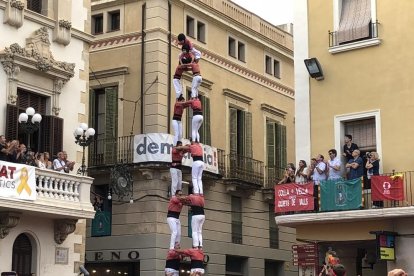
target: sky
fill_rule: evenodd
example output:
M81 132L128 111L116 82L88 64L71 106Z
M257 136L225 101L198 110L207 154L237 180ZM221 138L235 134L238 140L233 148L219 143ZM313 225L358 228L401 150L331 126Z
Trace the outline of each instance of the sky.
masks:
M293 4L294 0L231 0L231 1L256 14L264 19L269 22L275 25L279 25L289 23L293 23Z

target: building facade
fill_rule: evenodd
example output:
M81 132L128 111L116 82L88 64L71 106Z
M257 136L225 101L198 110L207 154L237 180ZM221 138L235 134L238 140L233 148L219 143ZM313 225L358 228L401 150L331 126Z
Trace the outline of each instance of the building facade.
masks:
M276 27L229 1L152 1L92 1L92 33L97 37L91 48L91 124L97 131L97 139L89 155L89 172L96 180L94 190L99 211L91 223L86 252L87 266L91 273L118 273L132 275L164 275L165 259L170 237L166 217L170 181L169 164L160 162L134 163L133 156L138 149L133 145L134 135L148 134L146 142L140 145L141 149L152 150L148 146L151 133L172 134L171 120L175 96L172 80L180 51L177 42L178 33L184 33L202 53L200 64L203 80L199 91L203 105L204 121L200 131L201 142L216 149L211 160L217 171L203 173L204 193L207 207L203 233L207 275L293 275L297 273L292 265L290 248L295 236L294 230L284 227L277 228L274 222L273 189L274 180L279 178L287 161L294 158L294 125L293 52L292 35ZM183 241L181 247L190 247L191 240L188 236L188 211L184 208L181 216ZM191 136L191 117L186 110L183 117L184 138ZM186 91L190 90L192 75L184 73L181 81ZM130 180L121 189L115 179L125 173ZM184 168L184 181L191 182L190 168ZM189 263L183 260L181 275L187 275ZM185 184L183 189L186 194L190 188Z
M413 129L410 125L411 103L409 99L410 88L413 84L408 72L412 69L411 52L408 46L413 38L405 36L407 26L413 22L406 12L414 7L412 2L400 2L396 5L380 1L347 1L343 0L321 1L295 1L295 51L296 159L308 160L320 153L327 157L329 149L335 149L342 157L345 134L352 134L354 143L358 145L364 160L363 167L366 166L366 152L377 152L380 159L379 173L383 175L401 172L404 179L404 199L399 201L385 200L381 205L374 203L371 197L373 191L364 168L364 185L362 192L363 203L360 210L327 212L278 216L276 220L279 225L296 227L297 239L302 241L315 242L320 246L320 256L323 256L329 247L336 251L347 268L347 275L386 275L386 271L396 267L404 268L409 274L414 272L412 263L409 256L412 251L412 242L410 236L414 221L412 215L412 184L411 179L412 163L407 154L412 146L410 140L406 138L411 136ZM382 231L398 233L395 240L395 260L385 261L380 260L385 251L377 252L376 234ZM303 60L317 58L323 70L324 80L318 81L309 77ZM391 30L389 26L401 26ZM343 167L346 160L342 158ZM323 265L320 258L319 265Z
M32 1L2 1L0 3L0 61L1 65L0 74L0 134L5 135L8 141L18 140L37 152L49 152L52 158L59 151L65 150L71 160L81 162L82 150L75 144L72 132L82 122L87 122L89 71L89 43L92 37L89 33L90 27L90 1L62 1L54 0ZM22 184L19 196L5 191L12 188L13 172L20 175L20 168L11 163L1 161L1 198L0 272L16 271L20 275L78 275L80 265L84 265L86 219L94 216L94 210L90 200L90 189L93 178L23 166L21 173L24 178L23 171L30 172L32 179ZM43 117L39 129L32 134L25 132L18 122L19 113L23 113L30 106ZM21 198L26 192L32 195L30 199Z

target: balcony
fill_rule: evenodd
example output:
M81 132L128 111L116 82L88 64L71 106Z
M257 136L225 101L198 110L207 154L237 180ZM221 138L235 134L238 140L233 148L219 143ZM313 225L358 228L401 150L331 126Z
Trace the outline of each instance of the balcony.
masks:
M384 176L398 175L402 175L404 180L403 184L404 196L404 200L394 200L372 201L372 191L369 186L362 189L362 207L351 210L320 211L320 209L307 211L298 211L286 213L276 214L276 224L292 227L305 224L324 223L347 222L363 221L380 219L390 219L414 216L414 171L407 171L407 172L388 174L384 174ZM320 191L315 198L319 204L321 203ZM348 196L355 196L355 194L349 194Z
M0 201L0 212L25 212L38 216L45 216L60 219L66 218L71 219L76 219L93 218L95 213L92 205L90 201L90 188L94 178L63 173L49 170L35 168L36 188L36 200L30 201L7 197L3 197Z
M94 168L98 167L109 166L119 163L127 163L125 164L133 163L133 158L134 150L133 146L134 140L134 135L119 137L115 139L97 139L89 146L88 163L89 168Z

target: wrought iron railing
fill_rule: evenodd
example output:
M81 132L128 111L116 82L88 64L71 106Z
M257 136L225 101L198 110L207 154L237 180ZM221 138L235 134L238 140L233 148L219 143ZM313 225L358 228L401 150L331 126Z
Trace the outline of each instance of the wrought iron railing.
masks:
M88 166L91 167L110 165L113 165L117 163L133 163L133 147L134 135L112 138L96 139L89 147L88 162Z
M329 31L329 47L333 47L345 44L350 43L357 41L365 40L367 39L378 38L378 27L379 23L377 22L373 23L370 23L369 26L369 35L368 37L356 40L349 41L343 42L340 43L338 40L338 32L336 31L333 32Z
M278 183L283 177L285 168L273 167L266 167L266 174L265 179L264 188L270 189L274 187L274 185Z
M222 150L219 155L219 171L221 171L223 176L228 179L236 179L245 182L258 185L263 186L264 176L264 165L262 161L232 153L225 155Z
M242 222L238 221L232 221L232 243L241 244L242 244L243 231L242 230Z

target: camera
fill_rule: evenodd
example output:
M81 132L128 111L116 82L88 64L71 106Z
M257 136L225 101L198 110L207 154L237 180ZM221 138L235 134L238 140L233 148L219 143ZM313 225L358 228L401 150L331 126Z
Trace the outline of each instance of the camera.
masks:
M367 152L366 155L367 158L370 158L371 157L371 153L369 152Z

